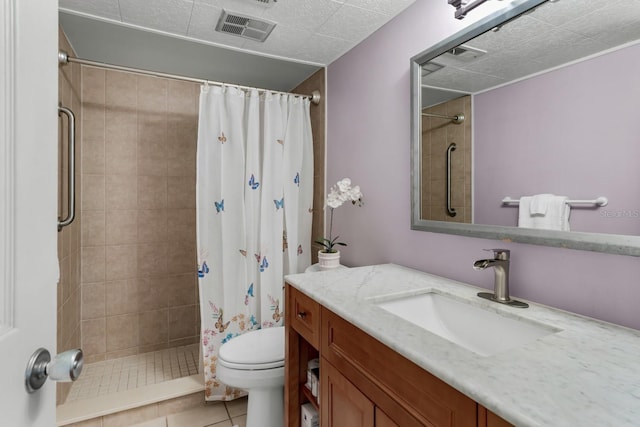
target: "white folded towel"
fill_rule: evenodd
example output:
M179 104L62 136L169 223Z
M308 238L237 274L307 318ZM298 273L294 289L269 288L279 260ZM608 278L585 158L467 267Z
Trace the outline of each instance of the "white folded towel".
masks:
M531 228L553 230L570 231L569 223L570 207L567 203L568 198L565 196L557 196L550 194L543 194L539 195L520 197L519 210L518 226L524 228Z
M552 201L555 196L552 194L538 194L540 195L535 195L531 197L530 208L530 215L545 215L547 211L549 205Z

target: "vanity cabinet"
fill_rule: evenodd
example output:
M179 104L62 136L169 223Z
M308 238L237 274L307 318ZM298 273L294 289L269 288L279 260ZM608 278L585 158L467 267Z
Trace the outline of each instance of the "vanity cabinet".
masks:
M319 410L321 427L415 427L423 426L438 427L506 427L511 425L393 350L291 286L286 284L287 308L285 312L286 324L285 406L285 426L290 427L300 427L300 405L309 401ZM319 403L305 386L307 362L315 357L320 357L320 396Z

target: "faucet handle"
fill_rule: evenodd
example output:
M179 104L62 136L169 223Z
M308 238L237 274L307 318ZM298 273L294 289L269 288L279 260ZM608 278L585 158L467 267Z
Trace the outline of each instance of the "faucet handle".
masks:
M499 260L505 260L505 261L510 259L510 250L506 249L484 249L482 250L493 252L494 256L494 259Z

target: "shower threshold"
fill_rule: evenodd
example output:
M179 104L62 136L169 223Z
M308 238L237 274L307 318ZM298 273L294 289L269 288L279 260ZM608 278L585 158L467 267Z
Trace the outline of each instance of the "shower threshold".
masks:
M56 416L56 425L61 426L135 408L204 391L204 377L198 373L198 344L185 346L93 363L85 365L82 375L73 385L65 403L57 407Z

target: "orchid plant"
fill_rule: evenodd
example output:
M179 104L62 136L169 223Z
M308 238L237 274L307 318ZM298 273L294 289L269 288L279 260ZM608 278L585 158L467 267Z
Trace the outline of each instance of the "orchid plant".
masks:
M348 201L357 206L362 206L362 194L359 186L351 186L351 180L348 178L343 178L342 180L338 181L336 185L332 186L330 191L326 200L326 204L330 209L330 221L329 234L328 238L324 238L314 241L325 248L320 252L329 253L335 253L338 251L333 247L337 245L343 246L347 246L346 243L337 241L340 236L332 237L332 226L334 210L339 207L344 203Z

